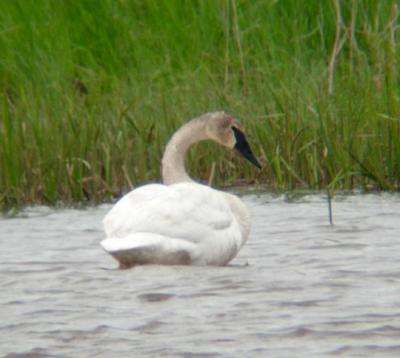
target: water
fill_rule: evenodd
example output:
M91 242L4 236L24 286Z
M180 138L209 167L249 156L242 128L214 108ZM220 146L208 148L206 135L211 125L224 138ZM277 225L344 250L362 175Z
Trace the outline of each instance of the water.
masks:
M285 196L246 195L244 199L252 213L253 227L251 237L231 266L220 268L146 266L127 270L117 270L114 260L103 252L98 243L102 237L101 219L111 206L105 205L85 210L56 210L40 207L27 209L17 217L0 219L0 353L7 357L318 357L342 356L400 357L400 197L393 195L364 195L336 197L333 203L335 226L328 226L327 205L323 195L304 196L288 200Z

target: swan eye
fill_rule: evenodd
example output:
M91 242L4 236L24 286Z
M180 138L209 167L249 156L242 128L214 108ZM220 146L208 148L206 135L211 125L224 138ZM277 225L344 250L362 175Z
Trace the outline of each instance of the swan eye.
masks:
M250 147L249 143L248 143L244 134L241 130L236 127L232 126L232 129L235 137L236 143L234 147L237 151L241 153L245 158L253 164L260 169L261 169L261 165L260 164L254 155Z
M234 135L236 141L236 145L238 146L242 146L243 145L248 146L248 144L246 138L244 134L240 129L235 126L232 126L231 128L234 134Z

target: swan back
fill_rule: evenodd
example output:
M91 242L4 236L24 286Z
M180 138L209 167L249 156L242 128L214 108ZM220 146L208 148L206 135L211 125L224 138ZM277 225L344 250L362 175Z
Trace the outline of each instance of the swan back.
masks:
M166 241L173 239L176 245L179 241L190 258L191 264L212 265L223 265L233 258L247 239L248 231L243 232L241 222L248 226L248 215L241 213L239 219L229 203L235 199L226 199L225 194L217 191L206 186L195 183L180 183L169 186L154 184L141 187L124 196L112 209L103 220L104 228L108 238L102 243L107 252L127 249L127 238L131 237L136 234L152 234L164 237Z

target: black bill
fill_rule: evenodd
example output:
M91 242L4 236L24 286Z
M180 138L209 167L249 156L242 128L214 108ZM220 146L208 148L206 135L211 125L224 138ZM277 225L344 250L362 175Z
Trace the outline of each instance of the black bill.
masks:
M232 127L232 129L234 133L236 141L234 148L238 151L250 162L260 169L261 169L261 165L260 164L254 155L245 137L244 133L237 128L236 127Z

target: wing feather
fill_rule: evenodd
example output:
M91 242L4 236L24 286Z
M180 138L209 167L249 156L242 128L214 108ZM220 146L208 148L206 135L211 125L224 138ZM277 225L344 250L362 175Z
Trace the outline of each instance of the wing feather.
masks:
M157 184L147 185L134 190L126 195L112 208L103 221L104 227L108 237L125 237L136 232L151 232L169 237L182 239L197 243L220 232L228 230L236 221L228 203L221 193L209 187L195 183L181 183L168 186Z

